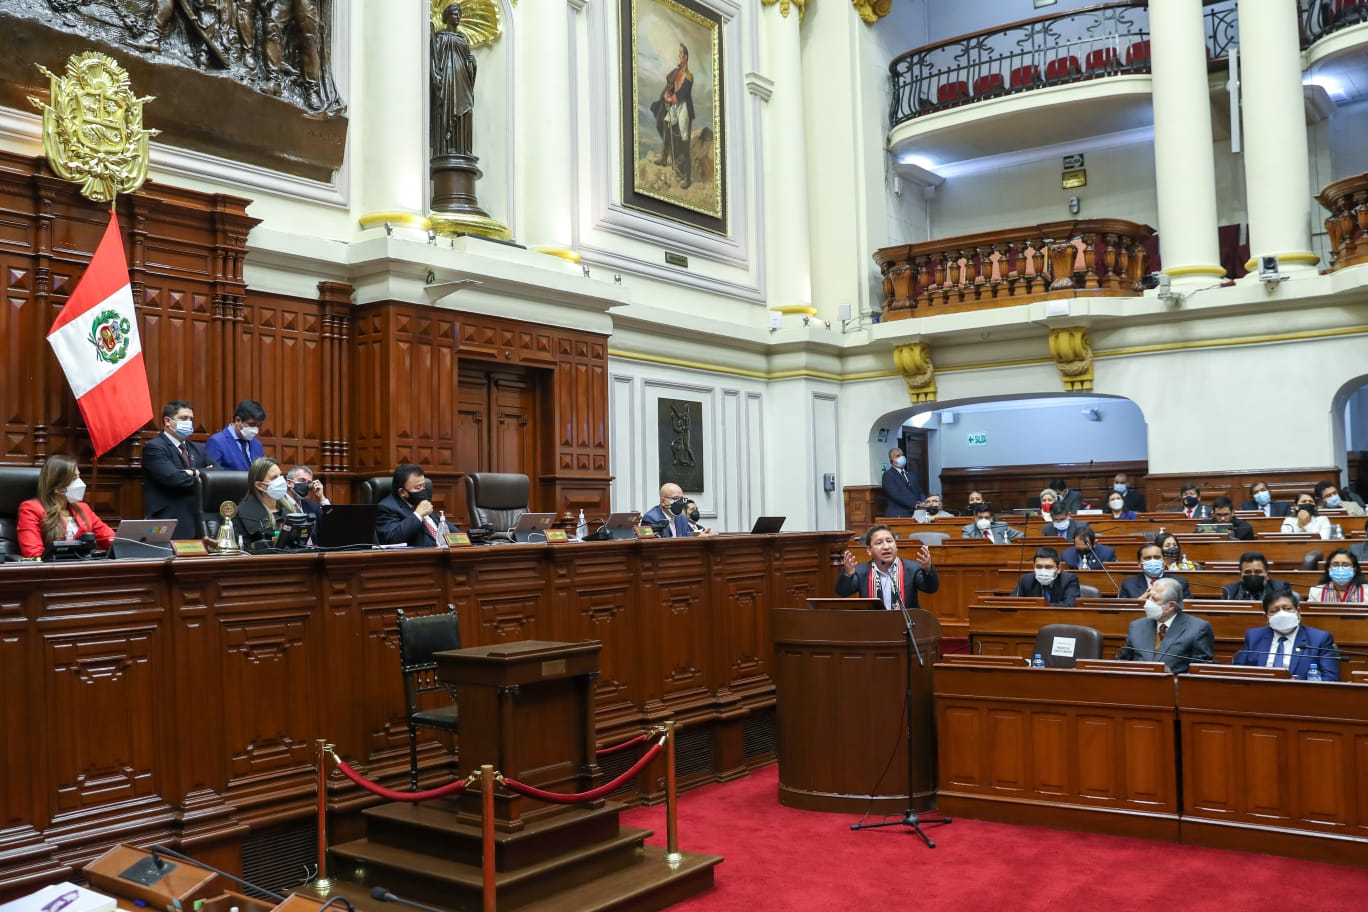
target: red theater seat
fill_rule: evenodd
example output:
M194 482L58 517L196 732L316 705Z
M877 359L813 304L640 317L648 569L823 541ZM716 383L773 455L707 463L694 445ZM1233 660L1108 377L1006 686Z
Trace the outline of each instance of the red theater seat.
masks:
M1039 67L1032 65L1025 65L1011 70L1009 81L1010 87L1014 89L1033 86L1039 81L1040 75Z
M955 81L940 85L937 89L937 103L941 105L952 104L966 100L970 97L967 81Z
M1116 59L1116 51L1112 48L1100 48L1089 52L1086 56L1086 69L1090 72L1111 68Z
M1077 57L1071 55L1051 60L1046 65L1045 76L1046 82L1063 81L1072 78L1081 72Z
M973 87L975 96L983 96L997 94L1004 91L1004 80L1002 74L990 74L976 78Z

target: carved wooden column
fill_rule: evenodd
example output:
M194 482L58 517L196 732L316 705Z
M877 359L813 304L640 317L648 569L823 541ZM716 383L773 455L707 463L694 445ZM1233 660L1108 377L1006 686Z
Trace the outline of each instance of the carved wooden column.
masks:
M351 385L349 356L351 328L351 286L343 283L319 282L318 289L322 311L320 323L322 339L321 354L320 387L323 438L321 442L322 472L344 472L349 470L349 448L350 432L347 403Z

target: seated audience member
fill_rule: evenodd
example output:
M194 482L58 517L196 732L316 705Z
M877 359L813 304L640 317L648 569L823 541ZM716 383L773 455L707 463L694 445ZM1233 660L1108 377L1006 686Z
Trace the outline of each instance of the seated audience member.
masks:
M933 594L939 589L938 575L933 565L929 548L923 543L919 548L914 562L898 558L898 542L888 525L879 524L871 527L864 536L870 561L858 564L851 550L844 551L842 571L834 584L837 597L858 596L882 599L885 609L893 610L904 604L909 610L918 608L917 590Z
M1187 598L1177 578L1155 579L1145 594L1144 617L1130 622L1126 643L1118 657L1138 661L1163 661L1174 674L1185 673L1193 662L1210 663L1213 657L1214 633L1211 623L1183 612L1183 601Z
M1251 551L1242 553L1239 563L1241 579L1223 587L1223 598L1229 600L1240 600L1261 601L1268 594L1289 590L1288 584L1269 577L1266 558L1261 552Z
M1180 491L1181 511L1187 518L1198 520L1208 519L1211 515L1211 509L1200 502L1200 489L1197 484L1189 482L1185 484Z
M700 523L701 513L697 503L691 499L686 500L686 507L684 515L687 519L689 524L691 535L698 536L715 534L711 528L705 527Z
M1321 481L1315 485L1314 495L1319 507L1323 510L1341 510L1347 515L1356 517L1365 515L1364 507L1351 496L1347 497L1342 497L1337 483L1329 481Z
M1353 544L1350 548L1351 555L1358 560L1361 564L1368 559L1368 540ZM1364 528L1365 536L1368 536L1368 522L1365 522Z
M410 547L437 547L438 529L433 515L432 488L420 466L407 463L398 465L393 476L392 493L379 502L376 518L376 535L378 543L384 545L404 544Z
M1054 503L1054 510L1050 513L1041 529L1041 534L1047 537L1056 537L1071 541L1086 524L1072 519L1060 500Z
M1143 493L1132 488L1127 473L1121 472L1114 475L1113 492L1123 495L1124 503L1124 509L1133 513L1146 512L1146 499Z
M1041 547L1035 553L1033 573L1022 574L1012 594L1016 597L1043 598L1047 604L1073 606L1079 596L1079 581L1076 575L1060 569L1058 552L1052 547Z
M915 514L919 521L928 522L937 518L953 518L955 514L944 509L940 494L933 493L927 495Z
M666 483L660 488L659 503L645 512L642 517L642 524L654 527L660 537L688 537L692 534L688 519L684 514L687 508L687 502L679 485L672 483Z
M294 466L286 475L289 486L287 496L281 500L288 508L288 512L302 512L317 516L321 511L321 507L328 505L332 502L325 496L323 483L315 479L311 469L306 466Z
M1120 585L1119 598L1138 599L1145 595L1149 590L1153 581L1159 579L1171 579L1180 586L1181 595L1184 600L1191 598L1189 583L1185 578L1171 574L1166 570L1162 550L1158 543L1148 542L1138 548L1137 557L1142 573L1125 578Z
M1058 493L1055 489L1047 487L1041 491L1038 500L1038 508L1041 519L1048 523L1051 519L1052 512L1058 499Z
M144 443L142 453L145 511L146 519L177 520L174 536L179 539L193 539L199 536L199 507L194 480L203 469L215 467L203 446L187 439L194 431L194 414L192 405L182 400L172 400L164 406L162 414L162 432Z
M968 539L980 539L999 544L1011 542L1024 537L1024 533L1004 522L996 520L991 506L980 502L972 506L974 522L962 526L962 537Z
M1112 491L1107 498L1107 511L1112 519L1117 520L1133 520L1137 518L1135 512L1126 508L1125 503L1124 495Z
M243 497L238 503L238 510L234 522L239 532L249 543L259 541L272 542L279 525L280 516L290 511L282 502L288 492L289 484L275 460L269 457L262 457L253 461L248 472L248 485Z
M1088 525L1083 525L1074 537L1074 545L1063 552L1061 561L1071 569L1102 569L1105 562L1114 562L1116 558L1115 550L1104 544L1098 544L1095 531Z
M1160 546L1165 566L1165 572L1169 574L1179 571L1196 571L1201 569L1201 565L1187 558L1176 535L1167 531L1156 535L1155 542Z
M987 502L982 492L977 490L972 490L968 492L966 500L966 507L961 515L971 517L976 515L976 507Z
M221 469L239 471L250 471L250 466L264 455L263 445L256 439L261 425L266 417L266 412L260 403L253 400L243 400L237 404L231 421L225 428L211 436L206 443L206 450L210 459Z
M16 529L21 557L33 559L42 558L54 541L72 541L87 533L93 533L97 548L108 549L115 534L83 500L86 489L75 460L63 455L49 456L39 473L37 497L21 502L18 511Z
M1251 487L1251 499L1244 502L1240 510L1249 511L1259 510L1267 517L1287 517L1290 507L1289 501L1273 501L1269 487L1264 481L1254 483Z
M1259 667L1286 668L1294 679L1305 679L1312 664L1316 664L1324 681L1340 681L1340 671L1338 650L1329 632L1302 625L1299 611L1300 598L1292 591L1269 591L1261 601L1269 624L1246 631L1242 647L1232 660L1235 665Z
M881 486L886 500L885 515L896 518L903 517L912 517L922 498L922 491L916 478L907 471L907 459L900 448L895 447L889 451L889 467L884 471L881 481Z
M1368 590L1361 575L1359 562L1349 549L1341 547L1331 551L1325 560L1326 568L1318 585L1311 587L1308 596L1308 601L1340 603L1361 603L1368 602Z
M1213 499L1211 519L1215 523L1227 524L1231 525L1230 538L1237 540L1251 540L1256 536L1251 524L1234 514L1233 502L1230 498L1222 496Z
M1050 488L1054 489L1058 499L1068 511L1071 514L1077 513L1078 510L1083 508L1083 497L1081 491L1073 490L1069 488L1065 479L1057 478L1051 481Z
M1329 540L1333 533L1333 525L1326 517L1318 515L1318 511L1312 494L1303 493L1298 495L1296 503L1280 527L1280 533L1304 533L1317 535L1323 540Z

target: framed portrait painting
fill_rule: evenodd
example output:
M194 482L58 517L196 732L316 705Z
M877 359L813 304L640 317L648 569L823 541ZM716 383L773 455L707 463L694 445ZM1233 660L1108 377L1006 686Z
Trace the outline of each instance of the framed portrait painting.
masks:
M695 0L621 0L622 78L623 203L627 206L718 234L727 233L723 64L722 15Z

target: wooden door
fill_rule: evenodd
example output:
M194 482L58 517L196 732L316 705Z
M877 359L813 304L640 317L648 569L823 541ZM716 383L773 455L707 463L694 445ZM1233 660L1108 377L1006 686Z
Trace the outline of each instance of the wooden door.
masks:
M532 481L532 500L535 507L538 473L536 431L538 424L542 388L549 380L549 372L523 367L499 365L462 359L459 371L457 430L457 465L461 472L507 472L527 474ZM463 483L459 488L456 514L464 519L468 514Z

